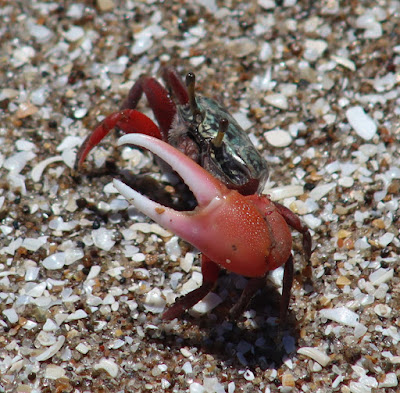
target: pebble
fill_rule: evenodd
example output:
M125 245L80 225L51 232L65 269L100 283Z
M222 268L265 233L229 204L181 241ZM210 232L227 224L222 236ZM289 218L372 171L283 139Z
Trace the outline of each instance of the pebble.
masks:
M18 152L7 158L4 162L3 166L4 168L9 170L12 174L17 174L23 170L27 163L29 161L36 157L36 154L31 151L27 152L21 151L23 152Z
M59 366L53 364L49 364L45 369L44 377L52 380L56 380L60 378L64 378L66 376L66 372L65 369Z
M338 184L341 186L345 188L349 188L353 187L354 183L354 179L352 177L348 176L345 176L340 178L339 177Z
M49 359L55 355L62 347L64 344L65 340L65 336L59 336L56 343L44 351L39 355L35 357L36 361L45 361Z
M36 53L34 48L30 46L22 46L13 51L13 63L15 67L20 67L25 64L29 62L35 55ZM10 96L6 98L12 98L14 97ZM0 95L2 94L1 92Z
M53 32L50 29L43 25L39 25L30 23L29 25L28 23L28 29L31 36L36 39L37 42L41 43L45 43L49 41L50 41L53 36Z
M57 252L45 258L42 262L42 264L46 269L51 270L55 270L60 269L64 266L65 262L65 253L63 252Z
M330 363L331 359L326 353L316 348L310 347L302 347L297 350L297 353L301 354L310 358L318 362L321 366L325 367Z
M206 393L206 391L205 389L202 385L197 382L194 382L190 384L189 389L189 393Z
M193 265L194 259L194 254L191 252L187 252L185 255L185 257L180 259L180 266L183 271L187 273L191 270Z
M115 8L115 4L114 0L97 0L97 5L100 11L103 12L107 12L111 11Z
M351 280L350 280L345 276L339 276L336 281L336 284L341 287L344 286L350 285L351 284Z
M111 377L116 378L118 375L119 371L119 367L113 358L102 358L98 363L93 366L94 370L103 370L107 372Z
M332 190L336 187L336 182L332 182L330 183L322 184L317 186L309 192L309 197L315 200L316 201L318 201L326 195Z
M82 309L80 309L72 313L68 316L66 320L67 322L76 320L83 319L88 317L88 314Z
M264 97L264 99L266 103L275 107L282 110L287 110L289 106L288 103L286 96L280 93L273 93L275 94L270 94Z
M153 233L158 235L162 237L171 237L172 233L164 229L160 226L158 224L152 223L135 223L130 226L129 229L133 231L139 231L145 233Z
M34 281L37 279L40 269L37 267L33 266L29 266L26 270L25 275L25 281Z
M390 307L385 304L379 304L374 307L374 311L378 316L386 318L390 318L392 310Z
M292 141L292 138L288 132L284 130L280 129L274 129L276 130L271 130L264 133L264 136L266 140L271 146L278 147L286 147L290 145Z
M154 288L146 294L145 300L144 300L143 304L146 310L152 313L157 314L158 314L164 311L166 305L166 301L162 295L160 289L158 288Z
M254 373L250 370L246 370L246 371L243 375L244 379L246 379L248 381L253 381L255 377Z
M282 375L282 386L284 387L288 387L293 388L295 385L295 380L293 376L293 374L287 372Z
M366 334L368 330L366 326L360 323L357 323L354 329L354 337L358 339L359 338L360 338Z
M205 314L209 312L222 303L222 301L221 297L216 294L212 292L210 292L199 302L194 306L193 306L191 311L197 314Z
M369 280L373 285L378 286L382 283L389 281L393 278L394 273L394 269L386 268L388 269L383 268L379 268L374 272L370 274L369 279Z
M218 7L215 0L196 0L197 3L205 7L209 13L214 14L218 12Z
M263 9L268 10L273 9L277 6L276 5L274 0L257 0L258 3Z
M38 238L25 238L22 243L22 247L26 248L27 250L35 252L40 248L47 244L47 242L48 236L41 236Z
M268 60L272 57L273 53L273 51L272 47L268 42L264 42L261 47L259 55L259 60L264 62Z
M36 340L43 346L50 346L55 344L56 342L56 338L54 334L42 330L36 337Z
M30 296L37 298L42 296L46 288L46 282L42 282L38 284L35 284L31 289L27 291L27 295Z
M98 228L100 229L93 230L92 233L92 237L94 245L103 250L108 251L115 245L115 241L112 240L113 235L113 231L109 230L105 228Z
M322 220L318 217L314 215L310 214L307 214L302 217L307 226L311 229L315 229L319 227L322 223Z
M371 10L369 10L362 15L360 15L356 20L356 26L361 29L365 29L364 38L369 39L376 39L382 36L382 29L381 24L377 21L375 16Z
M238 123L245 131L250 129L253 125L253 124L249 119L246 113L245 112L240 111L232 114L233 117Z
M13 324L18 322L19 318L17 313L16 312L14 308L9 308L2 311L3 315L7 318L9 322Z
M347 109L346 114L347 120L358 136L367 141L372 139L376 135L377 131L377 126L374 121L370 116L366 114L363 108L359 106L355 106Z
M311 62L315 61L323 55L328 46L328 44L326 41L317 39L318 40L308 39L305 42L304 47L305 45L304 55L303 55L305 59Z
M245 57L253 53L257 48L257 47L253 40L247 37L241 37L228 41L227 47L230 52L234 57L241 58Z
M176 261L181 255L181 249L179 245L179 239L177 236L173 236L170 240L165 243L165 249L167 253L172 261Z
M20 139L16 141L15 145L18 151L28 151L32 150L37 146L31 142L30 142L25 139Z
M134 36L135 41L131 49L131 53L134 55L139 55L147 51L152 47L154 42L153 42L151 29L147 28L146 28Z
M262 193L270 196L271 200L276 201L282 200L288 198L296 197L302 195L304 192L303 186L299 185L291 185L278 187L270 189L268 183L262 192Z
M332 309L322 309L319 313L321 317L332 320L336 322L346 326L355 327L359 321L359 317L357 314L346 307L339 307Z
M39 182L46 167L53 163L62 161L62 157L60 156L54 156L46 159L40 162L34 166L31 172L31 178L35 183Z
M394 387L398 386L398 378L396 374L397 373L392 372L391 373L387 373L385 376L385 379L381 382L378 384L379 388L387 388Z
M339 56L333 55L330 57L338 64L352 71L356 71L356 67L355 63L351 60L347 58Z
M378 241L379 245L383 248L390 244L393 240L395 236L393 233L391 233L387 232L378 239Z
M182 370L185 374L189 374L192 373L193 369L191 363L189 362L185 362L183 366L182 365Z
M48 318L43 326L43 331L48 331L46 332L53 331L54 331L58 329L58 327L53 320L49 319Z
M74 348L78 351L83 354L87 354L90 350L91 348L85 344L84 343L80 343Z
M71 26L64 34L65 39L70 42L75 42L83 38L84 34L85 33L83 28L79 26Z

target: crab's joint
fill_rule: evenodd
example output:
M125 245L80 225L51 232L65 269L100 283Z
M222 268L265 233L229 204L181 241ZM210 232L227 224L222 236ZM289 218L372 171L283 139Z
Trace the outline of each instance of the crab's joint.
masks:
M217 135L213 138L212 143L215 148L220 148L222 145L223 139L225 134L227 130L229 125L229 121L228 120L224 118L225 119L221 119L219 123L219 127Z

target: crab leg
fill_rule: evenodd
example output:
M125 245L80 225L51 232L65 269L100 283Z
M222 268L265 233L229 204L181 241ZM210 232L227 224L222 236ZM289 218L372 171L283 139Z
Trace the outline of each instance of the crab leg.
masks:
M176 107L165 88L154 78L143 75L132 87L130 90L127 98L122 105L122 109L128 108L135 109L143 93L144 92L147 99L161 130L164 140L167 140L170 128L176 113Z
M145 115L138 111L133 109L126 109L116 112L106 117L95 129L91 134L89 134L81 146L77 154L75 164L75 169L78 169L82 164L89 152L113 129L117 127L128 133L143 133L160 139L161 137L160 131L154 122Z
M233 272L250 277L258 277L269 270L267 259L270 253L271 247L270 231L262 215L253 203L247 201L245 197L233 190L229 190L209 173L185 155L163 141L141 134L128 134L119 139L119 144L132 144L148 149L168 163L181 177L191 190L198 201L198 205L193 211L183 212L175 211L151 200L135 191L125 184L118 180L114 180L114 185L135 207L158 223L176 234L196 247L215 263Z
M203 281L202 285L198 288L181 297L170 307L163 313L162 318L165 320L171 320L175 318L180 316L184 311L190 308L196 304L206 296L213 288L217 280L220 269L218 265L213 262L206 256L202 253L201 270L202 268Z

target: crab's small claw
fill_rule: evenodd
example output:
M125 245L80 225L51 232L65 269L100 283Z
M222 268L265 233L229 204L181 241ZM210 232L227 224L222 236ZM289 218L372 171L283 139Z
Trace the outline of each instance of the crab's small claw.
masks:
M152 201L118 180L114 180L114 185L137 209L177 235L192 244L213 261L227 270L249 277L260 277L270 269L269 262L269 255L272 249L270 231L262 215L255 205L236 191L228 189L204 169L182 153L163 141L141 134L130 134L122 137L118 140L119 145L128 144L139 146L145 148L158 156L170 165L190 188L197 200L198 206L192 211L179 212Z

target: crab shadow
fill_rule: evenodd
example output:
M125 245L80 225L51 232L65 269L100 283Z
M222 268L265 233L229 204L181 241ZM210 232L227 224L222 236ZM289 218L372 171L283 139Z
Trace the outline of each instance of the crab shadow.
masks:
M116 179L120 180L143 195L149 196L152 200L161 204L179 211L188 210L192 210L197 206L197 202L193 194L184 182L182 182L176 173L166 170L165 175L169 182L165 183L161 182L150 174L135 174L128 170L118 168L115 161L110 160L106 162L104 167L86 172L83 175L90 180L99 178ZM82 177L75 174L74 178L77 184L81 182ZM99 212L99 217L104 221L108 220ZM160 159L159 165L163 163ZM174 182L174 186L169 185Z
M277 316L279 313L280 295L277 290L270 285L266 285L266 287L259 291L250 303L246 311L236 320L229 319L229 310L238 299L239 291L235 294L230 293L222 303L209 314L198 317L193 317L187 312L177 321L169 322L157 321L158 331L148 332L153 336L150 338L167 349L179 352L182 347L195 348L216 358L225 366L234 368L239 370L245 368L254 370L259 367L264 370L272 368L279 368L285 360L291 356L297 349L300 332L293 312L288 311L287 322L283 325L279 324ZM219 285L226 284L230 281L231 273L220 279Z

